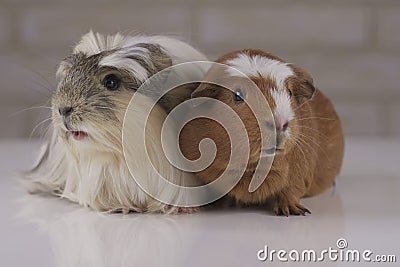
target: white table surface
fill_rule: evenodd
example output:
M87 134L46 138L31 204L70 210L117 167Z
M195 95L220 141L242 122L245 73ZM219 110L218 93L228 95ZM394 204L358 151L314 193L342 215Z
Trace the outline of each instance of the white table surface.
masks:
M278 260L261 262L257 258L257 252L266 245L271 249L298 250L313 249L319 252L330 247L335 248L338 238L345 238L348 243L347 249L370 250L375 254L388 254L397 256L397 263L359 263L359 266L400 266L400 140L347 139L346 157L341 176L337 180L336 188L316 197L301 200L313 213L304 217L274 217L271 212L260 209L242 209L205 211L190 215L184 215L100 214L64 200L27 195L15 182L13 172L31 167L39 143L16 140L0 140L0 204L1 210L0 233L0 266L69 266L177 266L273 266L282 264ZM321 266L321 263L289 263L284 266ZM346 263L325 261L328 266L346 266Z

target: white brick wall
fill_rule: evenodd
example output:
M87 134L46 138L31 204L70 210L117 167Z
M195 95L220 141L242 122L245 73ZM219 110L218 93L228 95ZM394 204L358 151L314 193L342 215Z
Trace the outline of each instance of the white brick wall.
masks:
M198 36L201 41L201 45L211 52L214 48L234 49L253 46L268 49L273 49L283 46L290 50L303 50L318 47L327 48L347 48L362 47L368 39L370 34L367 27L370 19L368 8L358 8L316 7L286 5L268 7L268 5L215 7L211 6L199 9L196 22L198 26Z
M358 52L335 53L329 52L321 53L305 52L304 55L303 67L310 71L318 85L330 95L335 96L342 96L343 98L352 96L353 99L368 97L382 99L399 95L400 54L390 54L375 52L362 53Z
M113 33L119 31L124 32L128 32L132 31L157 33L180 34L185 33L189 36L190 30L189 12L179 6L173 7L168 7L161 9L157 7L135 7L135 5L101 5L94 7L84 7L80 8L72 7L47 7L27 9L22 12L20 29L21 35L21 41L25 47L33 46L38 48L57 47L68 48L78 41L81 35L92 29L98 31Z
M173 0L168 2L160 0L117 0L113 1L103 0L62 0L57 2L49 0L0 0L0 122L1 128L0 137L27 137L37 123L47 116L46 109L32 109L10 117L11 113L22 109L45 104L51 91L55 86L54 74L58 63L69 51L83 33L90 29L109 33L134 31L155 34L161 33L177 35L190 42L214 59L230 50L248 47L260 48L271 52L310 71L319 87L333 100L341 117L347 135L400 136L400 88L399 84L400 62L400 0L275 0L267 1L249 0L197 1Z

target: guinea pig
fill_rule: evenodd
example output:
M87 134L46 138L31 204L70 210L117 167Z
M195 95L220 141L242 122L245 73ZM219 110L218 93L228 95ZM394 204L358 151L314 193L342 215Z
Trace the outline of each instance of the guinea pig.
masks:
M215 62L234 68L239 73L219 68L210 68L202 83L192 94L193 98L203 97L215 99L226 104L239 116L247 132L249 147L249 157L242 176L239 181L228 194L239 203L247 205L261 205L272 206L275 215L304 215L311 212L299 202L300 198L317 195L332 185L341 168L344 150L344 140L340 120L333 106L327 97L315 87L312 77L306 71L275 56L260 50L248 49L228 53ZM196 118L185 125L180 134L180 147L184 156L190 160L197 160L201 155L198 147L200 141L206 138L212 139L216 145L217 151L213 162L206 168L195 173L207 184L218 179L227 167L231 152L231 146L242 146L242 143L232 144L225 128L214 120L207 118ZM267 131L276 131L276 141L272 153L273 159L267 176L255 191L250 192L249 187L253 175L260 159L271 148L261 147L260 130L262 126ZM262 92L261 96L268 104L273 115L261 119L261 124L257 121L245 99L256 95L257 91ZM219 112L213 103L206 107L210 114ZM242 74L256 86L251 87L238 73ZM224 86L219 85L224 81Z
M143 36L104 35L91 32L84 35L71 54L62 61L57 71L58 87L51 100L52 119L49 140L45 145L36 166L26 174L23 180L31 193L48 192L100 211L115 211L160 212L164 213L177 212L191 212L192 209L173 205L183 196L179 190L172 191L164 189L157 179L149 179L151 164L143 159L147 152L155 156L156 160L152 162L157 170L162 170L164 178L168 181L178 185L188 185L197 178L191 173L181 171L171 165L163 155L160 136L163 123L169 110L190 96L195 87L183 86L166 93L153 108L147 119L143 112L155 102L146 92L135 92L151 75L179 63L197 60L207 60L204 55L186 43L166 36ZM130 166L143 175L141 179L147 181L155 194L164 196L165 203L157 200L145 192L135 181L130 173L123 154L122 128L126 109L133 95L137 95L138 100L129 115L129 125L132 129L126 143L132 154ZM140 149L137 142L142 142L137 133L139 127L146 127L146 151ZM182 76L205 75L206 69L190 69Z

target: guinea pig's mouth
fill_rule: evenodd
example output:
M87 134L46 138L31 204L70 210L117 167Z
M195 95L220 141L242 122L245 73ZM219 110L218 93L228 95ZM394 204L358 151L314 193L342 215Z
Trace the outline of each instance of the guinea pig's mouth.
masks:
M263 155L268 156L273 156L276 152L278 149L274 146L275 147L267 148L263 148L261 151Z
M84 139L89 136L88 135L86 132L82 131L69 131L69 132L73 138L74 140L79 141Z

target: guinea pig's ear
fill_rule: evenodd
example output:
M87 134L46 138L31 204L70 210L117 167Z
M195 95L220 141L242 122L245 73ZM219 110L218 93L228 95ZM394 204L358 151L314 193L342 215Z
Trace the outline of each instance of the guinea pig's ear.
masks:
M217 86L212 84L206 83L202 83L192 92L191 97L192 98L202 97L209 98L215 98L218 94L218 90ZM198 106L203 104L203 103L207 102L207 98L202 100L195 103L194 106Z
M124 55L128 59L133 60L137 62L144 68L145 68L148 73L148 77L149 77L171 66L172 66L172 61L171 57L166 54L159 45L155 44L145 43L139 43L132 47L128 48Z
M213 98L217 96L218 94L218 89L216 85L207 83L202 83L192 92L191 97L191 98L202 97L206 97Z
M153 67L148 69L150 73L154 74L158 72L171 66L172 66L172 59L163 51L159 45L154 44L142 43L144 44L139 44L136 46L140 46L146 48L149 52L149 53Z
M153 75L166 68L172 65L172 59L162 49L158 44L140 43L107 52L98 65L117 68L128 72L133 80L136 80L140 84ZM168 75L168 72L164 72L162 77L157 78L165 79Z
M316 90L315 86L314 85L312 76L307 72L306 71L294 66L292 66L294 73L295 71L295 76L293 76L287 79L285 83L286 87L299 102L299 103L303 103L307 100L309 100L313 97Z

